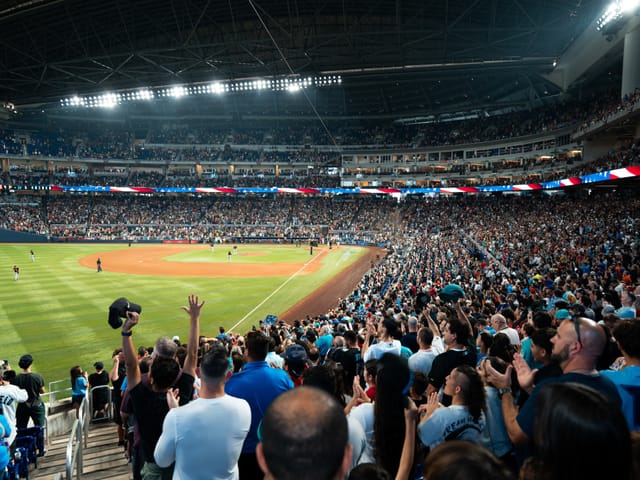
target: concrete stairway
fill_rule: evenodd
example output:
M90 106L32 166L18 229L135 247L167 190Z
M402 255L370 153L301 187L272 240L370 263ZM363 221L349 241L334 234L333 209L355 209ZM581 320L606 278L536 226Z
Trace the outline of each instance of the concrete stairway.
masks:
M83 472L80 479L87 480L128 480L132 479L130 467L127 460L124 456L123 447L117 445L117 436L114 423L90 424L88 445L83 452ZM46 455L38 459L38 469L32 469L29 476L30 480L53 480L57 478L65 478L66 449L69 435L51 438Z

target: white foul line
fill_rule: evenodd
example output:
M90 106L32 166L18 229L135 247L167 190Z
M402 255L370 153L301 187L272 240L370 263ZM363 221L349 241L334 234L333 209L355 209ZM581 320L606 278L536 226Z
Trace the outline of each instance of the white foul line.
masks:
M240 320L229 329L231 331L235 330L238 326L245 322L248 318L251 315L266 302L292 280L301 273L304 269L318 258L321 256L317 255L307 262L297 271L293 274L261 302L257 305Z

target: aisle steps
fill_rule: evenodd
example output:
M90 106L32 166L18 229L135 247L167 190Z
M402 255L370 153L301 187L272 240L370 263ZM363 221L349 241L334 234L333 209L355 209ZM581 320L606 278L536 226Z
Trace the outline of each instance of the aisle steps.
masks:
M82 480L128 480L132 479L130 466L124 455L123 447L117 445L116 426L111 422L102 424L94 424L90 426L89 434L88 447L84 449ZM29 480L44 480L65 479L66 449L69 437L68 435L52 438L45 456L38 459L38 468L30 471Z

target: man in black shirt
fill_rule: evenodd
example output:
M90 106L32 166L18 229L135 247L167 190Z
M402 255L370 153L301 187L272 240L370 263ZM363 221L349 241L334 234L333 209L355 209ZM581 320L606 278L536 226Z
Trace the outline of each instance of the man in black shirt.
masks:
M464 364L475 367L477 359L475 350L468 345L470 333L468 324L462 322L456 319L451 319L443 331L443 340L447 349L445 352L435 357L429 376L429 386L427 390L427 397L441 388L444 383L446 378L454 368ZM448 395L443 395L443 399L442 403L446 406L450 405L451 399Z
M12 383L28 392L28 401L19 404L16 413L16 420L17 428L26 428L31 417L35 426L45 426L45 407L39 396L45 392L45 382L42 376L36 373L31 372L31 368L33 361L31 354L24 354L19 361L19 366L23 371L16 376Z
M122 343L125 359L127 378L127 392L131 398L134 414L139 429L142 458L142 475L144 479L147 475L168 480L172 479L173 467L162 468L156 465L153 454L157 442L162 432L162 425L169 408L167 401L168 391L177 399L179 394L182 398L192 398L198 347L200 312L204 302L199 303L197 295L190 295L189 300L189 307L182 307L190 315L190 332L186 358L182 372L175 358L156 356L151 364L148 381L143 383L132 337L132 328L139 322L139 314L135 312L127 312L127 320L122 329Z

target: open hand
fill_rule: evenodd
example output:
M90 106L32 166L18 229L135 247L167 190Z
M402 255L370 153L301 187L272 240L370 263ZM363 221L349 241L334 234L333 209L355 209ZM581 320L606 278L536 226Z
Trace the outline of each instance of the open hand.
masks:
M182 309L189 314L191 318L199 318L201 309L205 302L204 300L199 304L199 297L193 294L188 297L189 306L183 306Z

